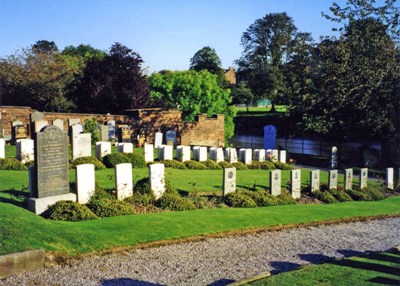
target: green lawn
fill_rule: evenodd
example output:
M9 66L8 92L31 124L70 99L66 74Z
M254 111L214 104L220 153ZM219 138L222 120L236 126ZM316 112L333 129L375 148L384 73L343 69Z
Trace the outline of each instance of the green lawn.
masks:
M276 275L247 284L246 285L298 285L345 285L343 286L352 285L400 285L400 253L382 252L380 253L371 253L331 262L316 266L308 266L301 269Z
M284 105L277 105L276 107L275 105L276 112L274 113L270 113L271 107L250 107L248 112L245 107L238 107L237 110L237 116L267 116L286 113L286 106Z

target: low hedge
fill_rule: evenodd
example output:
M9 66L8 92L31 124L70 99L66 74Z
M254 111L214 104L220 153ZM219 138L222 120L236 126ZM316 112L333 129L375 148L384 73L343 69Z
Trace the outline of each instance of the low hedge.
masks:
M4 158L0 159L0 170L27 170L27 166L26 166L15 158Z
M327 191L320 191L316 190L311 193L312 196L323 202L327 204L336 203L338 202L332 194L331 194Z
M242 193L252 198L255 203L260 207L269 206L273 206L280 205L279 198L275 196L272 196L268 191L262 190L258 190L260 191L243 191Z
M83 205L76 202L70 201L59 201L52 205L44 212L43 217L54 220L65 221L73 221L90 220L98 218L86 205Z
M95 170L105 169L106 167L102 162L95 157L93 156L88 156L84 157L81 157L74 160L70 163L70 168L74 168L78 165L85 164L92 164L95 166Z
M176 211L195 210L196 208L192 201L188 198L184 198L176 194L164 193L164 194L161 198L156 201L156 206L161 208L165 210Z
M114 168L115 166L115 165L123 163L130 163L130 159L122 153L112 153L114 154L109 154L103 157L103 162L107 168Z
M202 162L202 164L206 166L207 169L212 170L218 170L223 168L219 165L219 164L212 160L208 159L207 161Z
M135 214L134 206L125 201L121 201L116 199L104 198L101 199L91 199L89 203L88 202L88 206L92 211L95 214L99 217L110 217L115 216Z
M345 192L350 195L353 200L358 201L371 201L373 200L367 193L360 190L357 190L353 189L351 190L346 190Z
M353 200L349 194L343 191L342 191L335 189L329 189L331 190L327 190L337 201L342 202L351 201Z
M159 161L159 163L163 163L165 166L165 168L169 168L178 169L186 170L187 169L186 165L182 162L175 160L165 160L163 161Z
M249 196L244 193L229 193L224 197L224 201L227 205L231 207L242 208L252 208L257 207L257 205L255 201Z
M208 168L203 164L200 162L199 162L192 160L187 160L189 161L185 161L184 163L187 168L187 169L200 170L204 170Z

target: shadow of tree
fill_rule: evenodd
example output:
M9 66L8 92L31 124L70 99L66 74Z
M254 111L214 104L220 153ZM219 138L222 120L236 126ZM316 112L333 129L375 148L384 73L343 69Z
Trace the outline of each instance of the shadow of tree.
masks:
M0 202L5 202L13 204L20 207L25 207L26 205L26 201L30 194L28 189L26 187L22 187L22 190L8 189L10 190L0 190L0 193L2 193L9 196L6 197L2 196L0 196Z

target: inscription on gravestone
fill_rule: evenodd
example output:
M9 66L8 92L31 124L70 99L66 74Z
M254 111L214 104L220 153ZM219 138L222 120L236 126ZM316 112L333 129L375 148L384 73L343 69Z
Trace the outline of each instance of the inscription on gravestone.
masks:
M46 126L41 132L37 133L37 139L35 142L35 165L34 167L35 185L32 190L32 196L38 198L65 194L69 193L68 161L67 143L67 133L54 126Z
M345 169L345 190L350 190L352 189L353 175L353 169L349 168L350 169Z
M328 187L328 189L337 189L338 175L338 171L336 170L329 170Z
M281 170L272 170L274 171L270 171L270 179L271 195L276 196L280 195L281 193Z
M363 187L367 187L368 175L368 168L362 168L360 171L360 189L365 188Z
M301 194L301 169L291 170L291 175L290 186L292 197L296 199L296 198L300 198Z
M224 176L223 187L223 196L225 196L229 193L235 192L236 190L236 168L232 167L234 168L224 168L223 171Z
M318 191L320 188L320 170L312 170L310 174L311 190L311 192L316 191Z

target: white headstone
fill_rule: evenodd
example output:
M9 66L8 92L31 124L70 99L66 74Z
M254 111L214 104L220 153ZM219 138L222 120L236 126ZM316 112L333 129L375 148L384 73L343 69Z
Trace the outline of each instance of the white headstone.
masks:
M223 173L224 177L223 186L223 196L225 196L229 193L236 192L236 168L224 168Z
M329 170L328 184L328 188L329 190L333 189L337 189L338 181L338 171L336 170Z
M362 168L360 171L360 189L367 187L368 181L368 168Z
M226 148L225 151L225 160L229 162L230 163L236 163L238 161L236 148Z
M122 200L130 196L132 196L133 192L132 173L132 164L130 163L123 163L115 165L115 187L117 194L117 198L118 200Z
M291 170L290 190L293 198L296 199L301 197L301 169Z
M16 158L24 164L34 160L34 140L30 139L18 139L16 143Z
M285 150L280 150L279 155L279 161L282 163L286 163L287 159L286 161L287 154L287 151Z
M164 194L165 190L165 168L164 164L158 163L154 164L149 165L149 174L150 188L152 193L156 199L158 199Z
M95 149L95 154L96 158L101 159L105 156L109 154L111 154L111 142L107 142L99 141L100 142L96 142Z
M118 152L125 153L133 153L133 143L118 143L117 148Z
M178 147L177 145L177 159L182 162L189 161L191 156L190 146L179 145Z
M159 149L161 156L159 156L159 160L173 160L173 146L169 145L162 145Z
M215 160L217 164L218 163L222 161L224 161L224 155L223 148L219 147L216 150L216 156Z
M266 154L265 149L255 149L254 152L254 160L261 162L265 161L265 156Z
M349 168L350 169L345 169L345 185L344 183L345 190L350 190L352 189L353 179L353 169Z
M246 149L247 148L241 148L239 149L239 153L238 157L239 161L244 162L244 156Z
M276 162L278 161L279 151L280 150L274 149L271 151L271 160L272 162Z
M54 120L53 121L53 126L55 126L61 129L62 130L64 130L64 120L60 119L56 119Z
M149 144L145 143L144 146L144 155L145 161L146 163L155 161L154 160L154 148L153 144Z
M155 148L159 148L163 143L163 133L159 132L157 132L155 133L154 146Z
M71 126L78 124L80 124L80 120L79 118L75 118L74 120L74 118L70 118L69 120L68 118L68 125Z
M209 156L210 160L216 161L216 151L217 147L210 147L209 152Z
M311 190L311 192L318 191L320 190L320 170L312 170L310 174Z
M81 157L91 156L91 134L89 133L85 133L83 134L78 134L73 137L72 144L72 150L73 160L74 160Z
M206 161L207 159L207 147L201 146L196 146L194 147L193 148L193 160L195 160L199 162Z
M245 149L244 153L243 154L243 163L247 165L250 165L252 162L252 149Z
M1 138L0 139L0 158L5 158L5 139Z
M76 183L77 199L78 203L83 204L87 204L89 201L91 196L94 194L95 190L95 168L93 164L82 164L76 166Z
M392 168L387 168L386 171L386 180L387 188L391 190L394 190L394 169Z
M271 195L276 196L280 195L281 193L281 170L274 170L270 171L270 181Z
M43 119L41 120L34 121L34 129L35 133L40 132L42 128L48 125L49 125L48 121Z
M73 137L83 132L83 125L79 124L74 124L76 125L71 126L71 136Z

